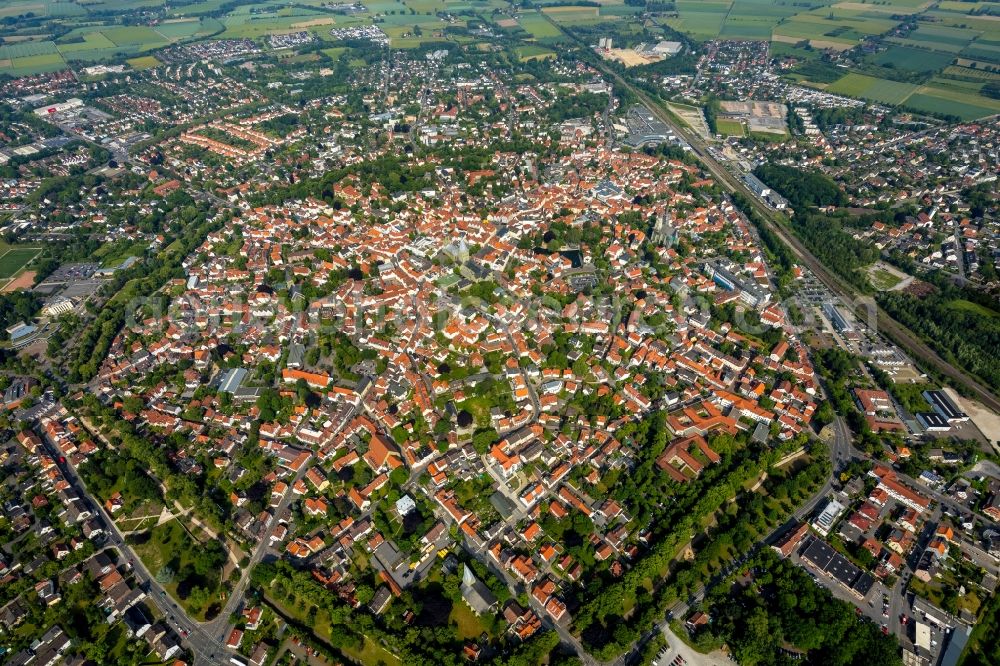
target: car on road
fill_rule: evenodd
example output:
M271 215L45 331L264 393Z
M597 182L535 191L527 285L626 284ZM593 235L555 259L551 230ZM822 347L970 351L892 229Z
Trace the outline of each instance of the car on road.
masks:
M881 630L884 635L888 635L889 633L888 627L884 622L881 626Z

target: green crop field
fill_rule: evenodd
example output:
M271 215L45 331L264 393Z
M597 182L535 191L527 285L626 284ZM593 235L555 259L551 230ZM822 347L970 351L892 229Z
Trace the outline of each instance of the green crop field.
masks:
M7 73L14 76L21 76L59 70L65 68L66 63L59 53L8 59L0 59L0 63L7 63L0 66L0 73Z
M222 29L222 25L214 19L192 19L176 22L165 22L156 26L155 31L160 35L169 39L181 39L191 37L197 34L209 34L214 31Z
M164 36L158 33L151 28L144 26L127 26L123 27L106 28L102 30L103 34L113 43L117 46L146 46L162 44L167 41Z
M919 87L914 84L897 82L855 73L849 73L829 86L826 90L830 92L852 96L892 105L897 105L902 103Z
M971 120L1000 113L1000 101L994 100L976 95L964 94L954 90L925 86L910 96L905 103L907 107L922 112L956 116L963 120Z
M758 39L765 40L770 38L773 28L773 22L766 19L760 21L747 18L739 18L737 19L729 19L723 25L720 32L720 37L732 39Z
M51 41L26 41L8 45L0 49L0 57L11 59L43 55L57 54L58 50L55 43Z
M558 23L562 24L571 25L591 24L602 20L599 14L599 8L582 6L562 6L542 9L543 13Z
M101 50L114 50L116 45L102 33L96 30L91 30L82 32L70 33L61 39L57 44L60 53L67 54L74 53L78 51ZM83 41L68 41L81 39Z
M967 58L979 59L988 62L992 65L1000 64L1000 41L985 39L979 39L961 51L961 55Z
M902 46L894 46L876 56L871 60L879 65L892 67L898 69L920 72L935 72L951 64L955 57L950 54Z

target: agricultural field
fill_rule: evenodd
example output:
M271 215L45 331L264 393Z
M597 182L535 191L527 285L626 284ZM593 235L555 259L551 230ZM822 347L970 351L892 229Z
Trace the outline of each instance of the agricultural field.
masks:
M68 2L40 2L39 14L58 15L60 23L71 29L58 33L55 40L29 33L19 34L15 22L9 34L4 36L4 45L0 46L0 72L15 76L32 74L72 67L83 67L95 62L131 56L137 57L179 41L207 37L222 31L224 27L218 20L190 18L167 20L155 25L108 25L109 19L103 17L95 21L85 20L88 9ZM0 17L13 15L32 5L0 0ZM88 4L89 11L98 11L110 3ZM62 11L68 6L78 7L81 13ZM129 8L149 3L129 3ZM156 66L148 61L138 61L149 66Z
M856 73L849 73L827 87L827 91L891 105L899 105L918 112L955 116L963 120L970 120L1000 113L1000 101L980 95L981 84L945 79L933 79L926 85L897 82Z
M914 84L897 82L855 73L848 73L825 89L830 92L866 99L871 101L894 105L902 104L918 87Z
M962 120L971 120L1000 113L1000 101L987 98L977 95L960 93L952 89L946 89L929 86L923 86L906 100L905 106L918 111L956 116Z
M698 0L678 0L676 3L679 19L669 19L665 22L676 30L686 33L696 39L712 39L718 37L721 32L724 21L731 5L728 1L721 2L711 1L702 2Z
M655 22L678 30L696 39L748 39L770 41L773 55L792 55L801 61L787 76L804 84L880 103L971 119L998 112L996 101L982 95L983 85L1000 77L1000 73L989 70L1000 63L1000 23L995 16L969 14L996 8L998 3L907 0L676 0L676 10L657 17ZM593 4L565 4L558 0L542 0L535 9L522 9L517 15L491 15L494 10L511 8L505 0L361 0L368 11L349 15L328 13L324 0L304 0L293 4L262 0L241 5L220 0L200 0L174 7L161 0L0 0L0 19L25 15L54 16L71 30L48 34L11 34L0 46L0 73L23 75L122 59L135 69L156 67L155 50L178 42L209 38L247 38L265 41L268 35L307 30L332 47L336 46L329 29L378 22L396 48L411 48L443 40L466 42L470 39L442 32L449 24L437 14L447 12L458 18L449 25L463 26L463 13L474 11L479 18L519 32L528 41L515 47L516 57L523 61L555 57L552 45L566 39L560 28L611 26L610 32L620 35L643 28L633 17L643 9L619 0L602 0ZM825 49L846 51L869 39L881 40L881 48L863 58L863 71L852 72L822 60ZM162 20L140 25L112 25L101 13L138 7L164 7ZM904 24L906 16L920 17L914 28L892 37L882 37ZM336 59L341 51L327 53Z
M15 76L20 76L60 70L65 68L67 62L57 53L6 59L0 58L0 73L5 73Z
M871 59L874 64L891 68L916 72L936 72L950 65L955 57L949 54L911 47L899 46L893 46L886 51L878 54Z
M520 14L517 20L521 28L537 39L545 39L560 38L562 34L559 29L547 20L544 16L537 12L525 12Z
M556 22L562 25L584 25L598 23L602 21L600 14L599 8L584 6L561 6L557 7L545 8L541 11L547 16Z
M948 114L968 119L996 113L994 101L979 94L981 89L964 84L973 80L987 82L1000 74L983 70L1000 64L1000 4L991 1L965 2L946 0L935 4L921 0L803 0L795 3L782 0L676 0L676 15L669 14L659 20L696 40L727 39L769 40L773 55L793 56L803 63L787 76L797 81L834 92L892 105L904 104L914 110ZM820 60L825 50L849 51L866 40L877 40L883 48L865 57L865 71L845 74ZM916 17L917 21L907 33L906 17ZM946 110L941 100L954 102L954 109ZM948 81L949 77L961 78L962 82ZM975 61L978 72L968 66Z
M941 74L950 77L955 77L959 79L974 79L984 82L1000 80L1000 73L987 71L982 69L955 65L943 68Z

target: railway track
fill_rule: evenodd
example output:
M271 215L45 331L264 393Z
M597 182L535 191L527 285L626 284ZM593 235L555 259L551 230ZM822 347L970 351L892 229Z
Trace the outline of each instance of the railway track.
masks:
M741 181L714 158L701 138L680 124L656 100L595 57L590 61L593 66L631 92L661 120L669 126L691 146L692 150L710 172L731 192L739 192L747 197L768 226L792 251L798 261L808 269L857 316L865 320L872 311L876 314L877 330L888 337L918 360L965 389L992 410L1000 412L1000 398L987 387L943 358L918 336L886 313L872 298L864 296L827 268L775 216ZM583 48L589 51L589 47L582 39L548 20Z

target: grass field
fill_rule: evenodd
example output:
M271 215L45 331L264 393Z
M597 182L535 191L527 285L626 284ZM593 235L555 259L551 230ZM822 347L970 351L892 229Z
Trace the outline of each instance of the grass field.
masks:
M556 57L556 53L550 49L540 46L532 44L520 46L514 50L519 60L523 62L531 60L542 60Z
M983 306L964 299L958 299L949 303L948 307L956 310L973 313L980 316L992 318L1000 317L1000 312L995 311Z
M718 120L716 124L718 133L727 136L744 136L745 134L743 123L733 120Z
M907 99L905 103L907 107L923 112L957 116L963 120L970 120L1000 113L1000 104L997 100L993 100L976 95L963 94L953 89L946 89L927 86L921 88Z
M40 252L40 248L19 247L7 250L2 254L0 254L0 279L4 279L13 277L25 267Z
M131 58L126 61L133 69L140 70L153 68L161 64L159 60L152 56L141 56L143 57Z
M463 603L457 603L452 606L448 621L456 624L458 634L461 638L466 639L478 638L486 629L479 617L474 614L467 604Z
M321 52L326 55L333 60L338 60L342 55L348 51L348 47L331 47L333 48L322 49Z
M191 558L191 554L199 543L193 539L178 521L174 519L153 528L144 536L137 538L129 537L135 552L154 577L165 567L169 567L175 572L179 572ZM187 609L185 601L178 597L178 582L172 581L163 585L167 592ZM192 617L203 619L196 614Z

